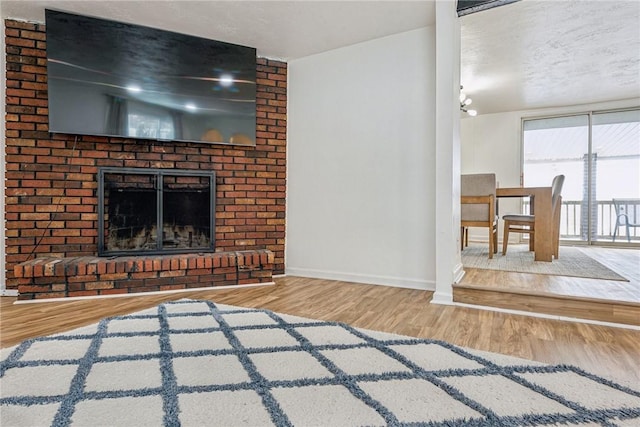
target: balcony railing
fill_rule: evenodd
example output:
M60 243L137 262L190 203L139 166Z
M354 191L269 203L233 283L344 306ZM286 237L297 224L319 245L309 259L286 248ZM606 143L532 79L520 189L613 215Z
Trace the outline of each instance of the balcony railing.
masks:
M561 217L560 234L562 239L569 239L586 240L588 232L587 227L587 219L586 212L583 212L583 201L563 200L561 210ZM598 200L592 211L592 221L596 226L591 236L591 240L608 241L613 241L613 236L616 226L617 215L615 206L612 200ZM629 216L629 222L633 224L640 224L640 199L625 201L625 210ZM616 242L627 242L627 228L623 225L618 227L616 238ZM640 243L640 227L629 227L629 233L631 242ZM524 212L529 214L529 201L524 201Z

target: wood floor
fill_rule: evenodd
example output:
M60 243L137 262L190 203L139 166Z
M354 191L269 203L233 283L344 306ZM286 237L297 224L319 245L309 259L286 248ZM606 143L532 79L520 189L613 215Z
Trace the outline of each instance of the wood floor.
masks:
M465 276L460 283L454 286L454 300L460 302L542 313L633 325L640 325L640 250L636 249L593 248L584 248L591 257L628 279L628 282L621 281L522 273L465 268Z
M28 338L59 332L95 322L103 317L128 313L153 306L163 301L185 298L206 299L221 303L247 307L265 308L283 313L318 319L343 322L359 327L418 337L439 339L470 348L500 353L548 363L566 363L576 365L596 374L611 378L632 386L640 384L640 331L635 330L544 319L461 307L430 304L432 292L327 280L288 277L276 279L276 285L255 288L216 290L158 295L140 295L132 297L25 304L13 304L16 298L6 297L0 298L0 347L8 347Z

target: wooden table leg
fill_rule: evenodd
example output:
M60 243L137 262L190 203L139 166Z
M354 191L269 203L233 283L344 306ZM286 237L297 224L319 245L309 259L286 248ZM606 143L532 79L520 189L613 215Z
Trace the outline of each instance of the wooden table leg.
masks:
M534 248L536 261L552 261L553 247L553 224L551 188L541 188L535 195L535 229Z

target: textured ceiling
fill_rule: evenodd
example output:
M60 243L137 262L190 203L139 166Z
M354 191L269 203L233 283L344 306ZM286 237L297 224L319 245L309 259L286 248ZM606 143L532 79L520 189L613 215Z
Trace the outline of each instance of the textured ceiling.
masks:
M1 1L3 18L10 17L44 22L44 7L63 11L159 28L257 48L258 55L275 59L289 60L393 34L433 25L435 21L435 9L433 1L191 1L97 1L93 0L77 1Z
M470 15L461 18L461 81L479 114L592 103L640 97L640 1L547 1L523 0L518 2Z
M640 97L640 1L583 0L579 1L522 0L517 2L461 17L461 81L479 114L583 104ZM435 22L434 0L416 1L233 1L21 1L1 1L1 16L44 22L44 7L160 28L255 47L259 55L277 59L290 60L376 38L431 25Z

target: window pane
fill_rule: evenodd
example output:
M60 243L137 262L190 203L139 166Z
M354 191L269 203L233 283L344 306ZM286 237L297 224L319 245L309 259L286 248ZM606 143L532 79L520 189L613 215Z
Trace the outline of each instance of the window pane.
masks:
M594 159L593 172L596 197L598 204L598 239L602 240L613 241L616 234L615 241L631 242L640 244L640 227L630 226L640 222L640 110L594 114L592 135ZM619 200L617 207L613 200Z
M589 151L589 116L585 115L529 120L524 121L523 128L524 186L548 186L555 175L564 174L566 178L562 193L563 201L560 233L563 239L576 239L590 241L611 241L640 244L640 227L633 226L640 223L640 110L592 114L591 147Z
M563 189L563 197L579 201L582 197L582 173L584 156L588 153L588 115L525 121L524 144L524 182L526 186L550 186L554 176L559 174L572 175L573 180L567 175Z
M588 165L589 117L585 115L529 120L525 121L523 126L524 130L523 142L524 160L523 169L524 185L528 187L550 186L554 176L561 174L565 175L565 182L562 190L563 204L560 233L562 238L579 239L586 240L588 228ZM525 203L525 213L529 207Z
M172 139L176 137L174 123L175 118L164 109L158 108L154 106L134 101L128 102L128 135L132 137L154 139Z

